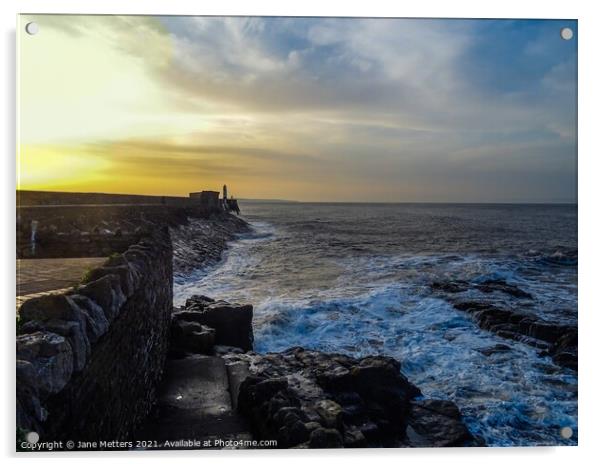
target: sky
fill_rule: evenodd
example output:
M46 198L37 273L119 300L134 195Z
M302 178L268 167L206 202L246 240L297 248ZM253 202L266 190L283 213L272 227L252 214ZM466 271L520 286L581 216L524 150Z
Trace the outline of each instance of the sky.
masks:
M182 195L206 189L219 191L225 182L236 197L312 201L367 202L576 202L577 172L576 99L577 87L577 21L568 20L501 20L102 16L21 15L18 34L18 135L17 188L56 191ZM32 20L40 25L37 35L28 35L23 27ZM570 42L560 37L562 27L571 27L576 34Z

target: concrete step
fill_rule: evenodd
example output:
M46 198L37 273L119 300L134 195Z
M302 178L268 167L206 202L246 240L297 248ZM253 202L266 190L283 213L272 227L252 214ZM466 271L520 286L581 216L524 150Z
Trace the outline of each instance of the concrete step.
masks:
M233 409L229 387L228 370L223 359L219 357L195 355L180 359L171 359L167 362L164 380L160 389L158 403L149 417L135 436L137 440L157 440L160 448L164 441L193 440L202 442L208 440L251 440L247 422ZM212 448L223 448L213 442Z

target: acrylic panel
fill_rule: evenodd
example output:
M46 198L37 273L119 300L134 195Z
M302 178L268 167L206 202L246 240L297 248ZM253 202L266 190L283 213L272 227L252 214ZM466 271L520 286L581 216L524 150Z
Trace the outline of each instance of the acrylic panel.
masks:
M577 445L577 20L39 15L19 15L17 29L18 63L16 427L18 451L263 448L370 448Z

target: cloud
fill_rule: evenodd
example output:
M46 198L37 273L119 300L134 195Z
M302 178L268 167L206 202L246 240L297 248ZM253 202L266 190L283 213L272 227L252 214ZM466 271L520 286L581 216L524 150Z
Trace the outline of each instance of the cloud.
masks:
M83 17L73 25L56 20L52 26L108 44L145 71L157 104L149 112L156 138L127 121L131 136L108 134L93 148L128 173L137 165L144 166L148 176L213 176L233 174L253 198L252 183L274 183L275 178L288 180L290 197L304 198L329 179L335 180L327 193L335 200L483 200L485 188L488 200L521 199L574 199L576 152L576 42L561 41L558 31L567 24L576 29L576 22L552 21L218 17ZM151 124L136 114L142 128Z

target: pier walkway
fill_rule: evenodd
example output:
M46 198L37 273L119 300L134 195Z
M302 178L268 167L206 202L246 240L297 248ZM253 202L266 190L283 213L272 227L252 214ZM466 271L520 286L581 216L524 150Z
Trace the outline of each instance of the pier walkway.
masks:
M163 382L158 395L158 401L153 411L137 434L135 439L143 441L157 441L157 448L173 449L175 445L165 445L165 442L177 442L193 440L201 444L189 448L204 449L238 448L224 445L227 441L239 442L252 440L246 420L235 410L239 384L248 374L237 365L227 366L223 358L215 356L193 355L181 359L168 359ZM187 446L177 446L181 449Z
M80 282L86 272L91 269L99 266L107 259L104 257L84 257L80 258L34 259L16 259L16 304L17 310L25 300L35 297L53 293L59 293L68 289Z

